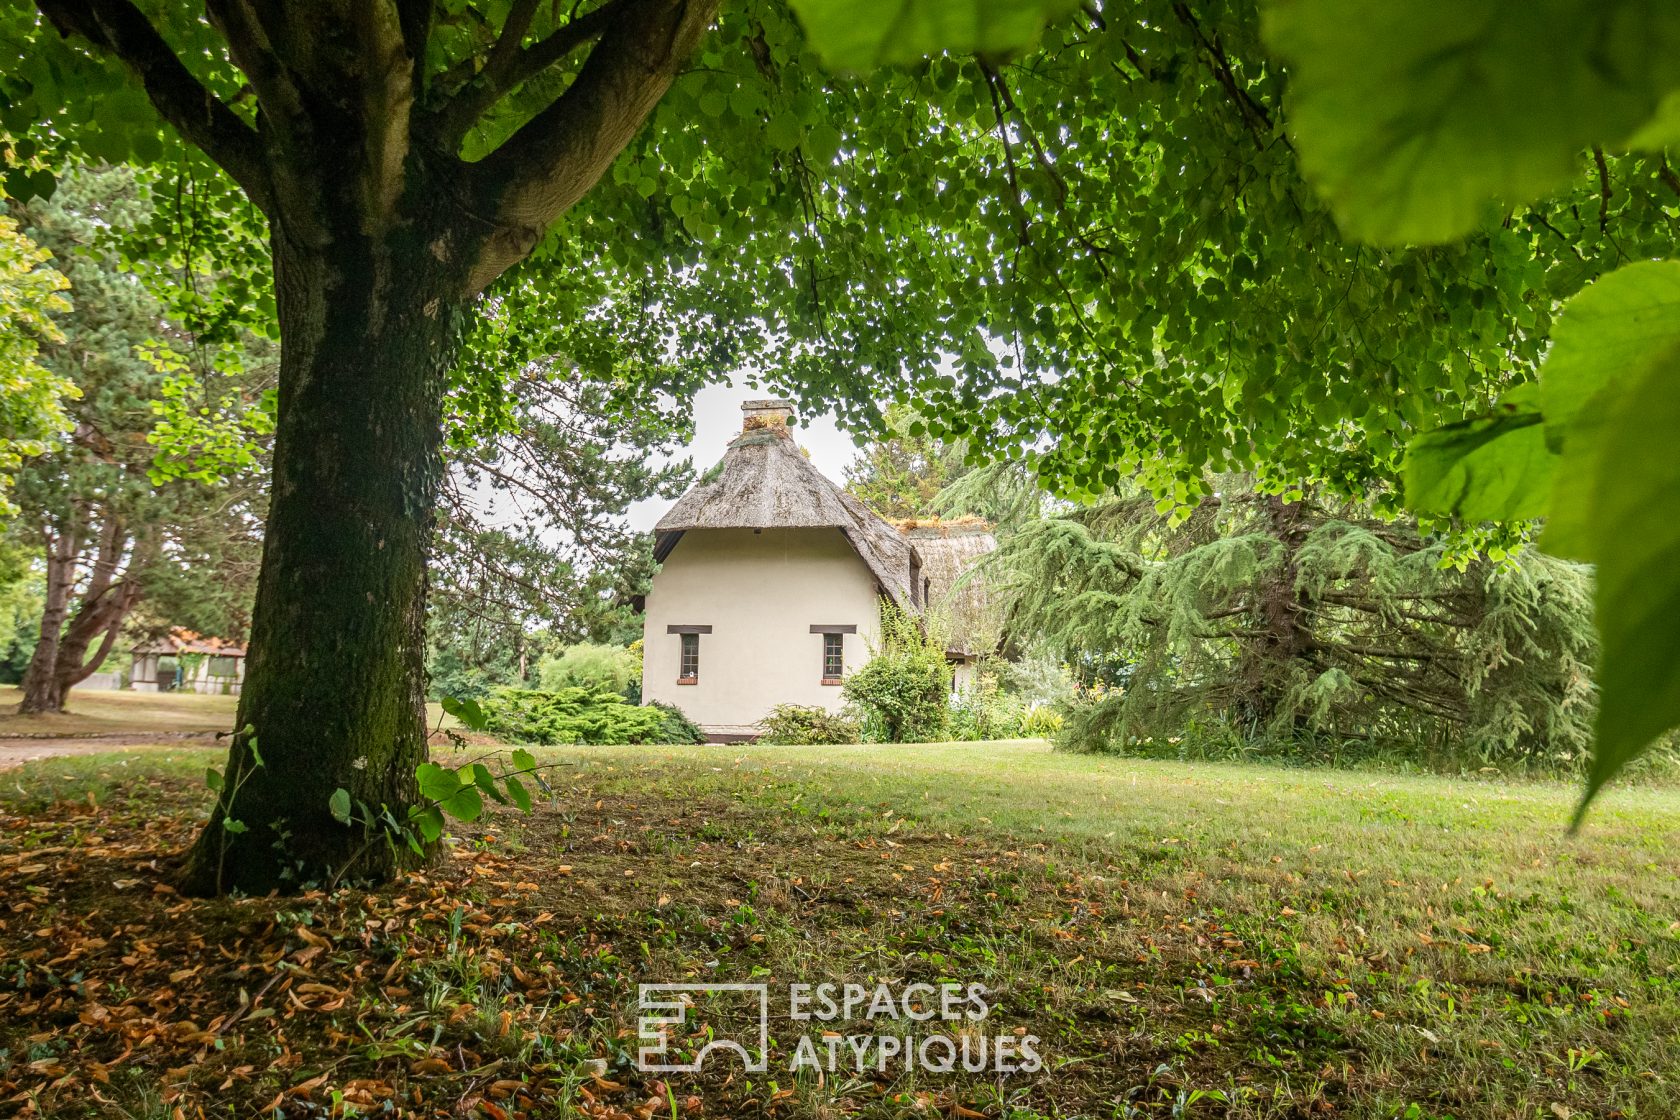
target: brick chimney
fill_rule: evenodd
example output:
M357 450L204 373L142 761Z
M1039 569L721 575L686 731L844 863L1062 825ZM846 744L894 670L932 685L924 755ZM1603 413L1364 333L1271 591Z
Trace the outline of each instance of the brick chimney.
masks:
M785 428L793 422L793 402L783 399L770 398L743 401L741 406L743 417L742 431L748 431L765 428Z

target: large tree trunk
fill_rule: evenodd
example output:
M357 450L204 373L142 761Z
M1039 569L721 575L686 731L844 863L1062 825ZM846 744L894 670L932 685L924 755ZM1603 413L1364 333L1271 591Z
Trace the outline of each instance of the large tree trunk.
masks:
M416 796L415 767L425 759L424 621L427 554L440 471L443 383L457 345L462 284L411 224L379 238L340 232L323 248L297 247L276 234L275 254L282 351L272 497L236 734L225 773L227 789L191 855L185 885L194 892L286 890L336 877L387 879L408 857L397 847L334 820L328 802L339 787L377 811L388 806L399 820Z
M75 526L67 524L48 532L46 583L44 606L36 645L22 682L23 697L18 708L18 714L37 714L63 711L63 696L55 681L60 642L69 610L78 547Z

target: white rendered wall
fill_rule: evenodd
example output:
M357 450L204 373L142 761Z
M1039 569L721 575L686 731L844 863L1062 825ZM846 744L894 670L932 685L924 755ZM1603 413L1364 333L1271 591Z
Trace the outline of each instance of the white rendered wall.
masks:
M875 578L838 529L692 530L685 533L653 579L644 617L643 698L674 704L709 733L754 733L756 724L775 704L788 703L837 710L842 703L839 686L822 684L822 635L811 633L811 625L856 625L857 632L843 637L846 673L863 666L879 633L879 599ZM712 627L699 637L698 683L678 685L680 637L667 631L671 625Z

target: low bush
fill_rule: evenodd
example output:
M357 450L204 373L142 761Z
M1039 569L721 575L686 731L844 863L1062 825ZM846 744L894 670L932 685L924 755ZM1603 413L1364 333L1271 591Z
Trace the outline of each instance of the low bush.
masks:
M1063 715L1050 705L1040 705L1024 709L1019 720L1018 732L1021 737L1031 738L1054 739L1061 731L1065 723Z
M664 716L659 738L651 741L667 744L703 744L707 741L704 732L675 705L662 701L650 701L647 707L661 712Z
M1015 682L1014 665L989 658L983 662L974 680L952 700L947 734L952 740L973 741L1020 738L1052 738L1061 730L1063 719L1054 703L1032 698L1011 687Z
M861 730L858 721L847 713L832 713L822 708L788 704L776 705L758 726L764 731L758 742L782 745L823 745L853 743L861 741Z
M1236 722L1217 712L1201 711L1164 730L1128 724L1118 689L1092 686L1057 708L1063 722L1053 737L1058 748L1083 753L1100 753L1176 761L1261 763L1292 767L1353 768L1405 773L1432 773L1462 776L1551 777L1580 778L1588 762L1585 756L1566 753L1512 757L1497 743L1481 745L1400 734L1353 737L1309 729L1286 730ZM1680 772L1680 735L1670 735L1654 744L1649 752L1624 773L1626 780L1672 782Z
M549 691L498 689L483 703L487 731L514 742L548 745L571 744L610 745L640 743L690 743L703 741L698 730L680 711L668 705L637 706L606 685L587 687L565 687Z
M641 649L590 643L580 643L565 648L557 655L543 658L537 663L535 675L539 690L551 692L566 688L588 688L604 686L633 700L638 699L642 670Z
M859 709L864 739L874 742L926 742L944 739L949 711L950 668L939 644L927 638L916 619L892 607L882 607L882 643L871 659L844 681L843 696Z
M962 690L951 703L947 734L952 740L967 741L991 740L1018 737L1025 708L1018 698L1002 690L998 673L989 669L981 669L973 682Z

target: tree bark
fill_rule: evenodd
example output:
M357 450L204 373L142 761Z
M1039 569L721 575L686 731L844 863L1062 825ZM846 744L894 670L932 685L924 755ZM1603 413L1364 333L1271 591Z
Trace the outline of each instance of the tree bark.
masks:
M142 597L142 585L137 578L126 577L96 598L85 600L61 639L54 671L54 682L61 711L71 689L99 670L113 648L124 622ZM100 643L90 658L87 652L96 637Z
M1297 555L1309 531L1304 500L1286 504L1281 495L1273 494L1260 497L1271 535L1282 544L1282 554L1275 572L1255 586L1255 606L1260 633L1246 652L1243 674L1248 689L1247 713L1253 723L1270 728L1277 724L1287 698L1287 671L1314 646L1312 636L1302 620L1308 605L1296 587L1299 574ZM1294 722L1298 730L1301 722L1298 715Z
M273 489L237 735L229 756L226 792L188 860L187 887L202 892L237 887L249 892L344 876L385 879L405 857L332 820L327 804L336 789L398 816L415 795L415 766L424 759L423 623L426 555L438 482L445 373L457 347L463 308L504 270L526 257L556 220L600 179L653 110L714 19L719 0L609 0L525 45L529 14L505 20L481 70L470 51L434 74L429 40L433 5L258 4L209 0L205 13L254 93L259 114L250 122L204 86L134 0L35 0L56 27L121 60L163 117L230 174L270 221L282 346ZM589 53L561 92L480 160L461 159L461 140L490 107L588 45Z
M64 711L70 690L98 670L113 648L121 626L141 597L142 585L132 556L121 579L116 578L132 542L115 519L106 515L99 537L99 549L73 617L69 609L75 587L75 572L80 553L80 538L71 526L48 535L47 592L38 642L24 677L19 714L55 713ZM87 653L95 638L101 641L91 660Z
M400 846L376 841L332 818L328 801L339 787L377 813L385 806L400 820L417 795L415 769L426 758L424 639L426 564L440 469L444 379L458 344L461 283L412 223L382 237L344 232L322 249L275 240L278 305L283 340L272 496L236 734L226 773L226 790L190 856L185 885L194 893L284 890L336 878L383 880L414 858Z
M38 714L62 711L63 699L55 684L60 642L68 614L78 549L74 525L65 525L47 532L48 542L45 599L36 645L22 682L23 697L17 710L19 714Z

